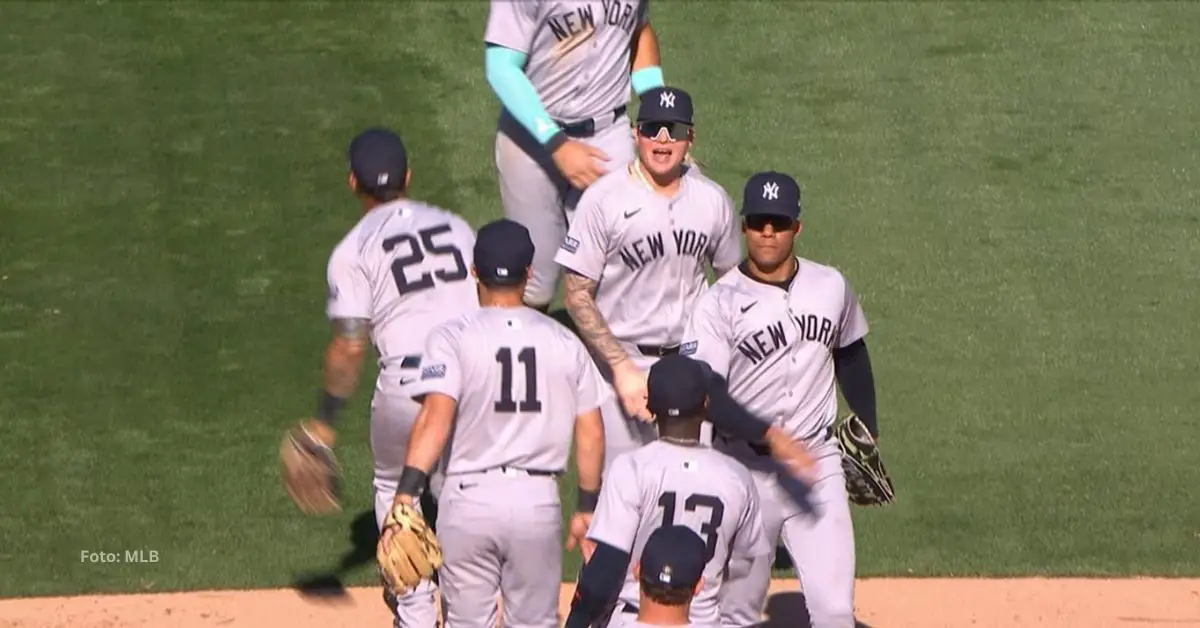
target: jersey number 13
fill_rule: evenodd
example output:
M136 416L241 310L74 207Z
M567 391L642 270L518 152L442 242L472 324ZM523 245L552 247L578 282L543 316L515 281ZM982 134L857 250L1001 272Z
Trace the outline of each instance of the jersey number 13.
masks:
M723 521L725 507L720 498L711 495L701 494L691 494L684 502L684 510L688 512L694 512L701 507L707 508L709 512L708 520L700 525L700 532L706 543L706 561L711 561L715 554L719 533L719 529ZM674 525L677 501L677 494L673 490L662 494L657 505L664 510L662 520L664 526Z

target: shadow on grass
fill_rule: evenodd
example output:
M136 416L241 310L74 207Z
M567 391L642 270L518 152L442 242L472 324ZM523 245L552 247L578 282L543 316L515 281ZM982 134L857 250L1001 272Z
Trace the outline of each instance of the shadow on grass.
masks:
M785 592L775 594L769 597L765 609L766 621L756 626L755 628L793 628L797 626L808 626L811 622L806 608L805 599L801 592ZM855 628L872 628L868 624L856 621Z
M349 524L349 534L350 548L340 557L336 569L302 574L293 580L292 585L302 596L317 598L335 598L345 596L346 592L342 580L348 573L365 565L374 564L379 535L373 508L360 512ZM421 505L431 528L436 532L437 506L426 491L421 498Z

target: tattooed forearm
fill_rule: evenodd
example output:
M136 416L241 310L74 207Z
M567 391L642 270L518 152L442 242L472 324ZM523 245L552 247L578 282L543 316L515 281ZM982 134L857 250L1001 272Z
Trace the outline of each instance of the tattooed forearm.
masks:
M366 347L369 324L365 319L334 319L333 324L334 337L325 352L324 361L324 375L323 382L325 389L329 394L342 398L348 398L354 391L360 374Z
M615 367L619 364L629 359L628 355L616 340L602 315L598 312L594 298L596 282L581 275L568 271L564 279L564 303L581 336L590 347L604 358L611 367Z

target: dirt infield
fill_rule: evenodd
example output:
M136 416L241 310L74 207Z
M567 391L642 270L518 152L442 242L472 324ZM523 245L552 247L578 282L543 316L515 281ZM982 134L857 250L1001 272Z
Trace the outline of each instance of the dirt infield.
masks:
M939 628L1037 626L1064 628L1137 628L1149 626L1200 627L1200 580L1162 579L1098 580L1072 579L861 579L856 593L859 625L874 628ZM317 599L303 597L293 590L224 591L0 600L0 628L141 628L158 627L193 628L215 626L226 628L359 628L391 625L377 588L355 588L338 597ZM769 626L802 626L803 605L794 582L776 580L768 607ZM569 589L564 585L562 602L565 609Z

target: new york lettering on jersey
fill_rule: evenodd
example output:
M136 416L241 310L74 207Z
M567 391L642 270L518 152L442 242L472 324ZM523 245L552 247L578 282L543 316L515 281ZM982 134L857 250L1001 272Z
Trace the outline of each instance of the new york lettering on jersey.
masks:
M528 57L525 72L547 111L555 119L572 122L589 118L602 111L611 111L627 103L629 98L630 46L634 32L647 20L649 0L492 0L485 36L486 41L526 53Z
M583 194L567 237L554 258L559 264L603 285L595 300L615 335L622 340L648 344L675 344L693 302L706 288L705 270L709 265L719 273L736 265L741 254L730 196L717 184L695 170L686 171L679 194L669 199L650 190L633 172L623 169L603 176Z
M371 322L371 338L379 356L381 369L402 365L411 369L414 381L425 340L431 330L451 318L479 307L474 283L468 280L475 234L463 219L444 210L412 200L405 199L381 205L369 211L337 246L331 256L327 274L329 289L326 307L329 318L368 318Z
M560 473L568 462L576 416L601 405L609 391L582 345L562 324L534 310L523 308L484 308L443 326L430 337L418 390L445 394L457 400L458 412L446 462L447 475L484 471L503 466ZM519 429L514 429L513 421L519 422Z
M660 526L683 525L694 529L706 543L707 559L702 590L692 603L691 620L716 622L718 615L716 600L725 569L732 555L745 559L770 552L770 547L761 533L762 525L757 493L749 473L741 464L724 454L704 446L682 446L663 441L656 441L617 458L607 476L588 536L636 556L640 555L651 533ZM638 604L638 583L629 570L619 600L632 606Z
M846 346L866 335L867 321L849 284L837 269L798 258L799 269L788 290L756 281L740 270L726 274L700 299L687 329L681 352L704 361L728 378L730 394L754 413L780 421L795 437L807 436L832 422L837 407L831 350ZM814 391L807 395L794 391Z

